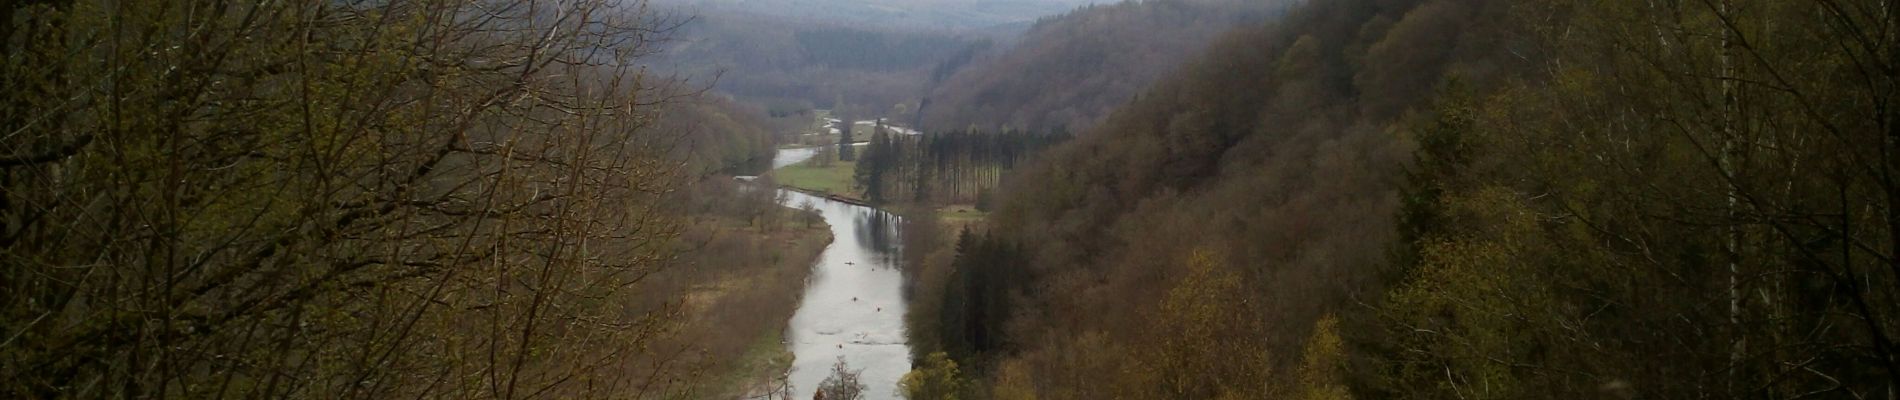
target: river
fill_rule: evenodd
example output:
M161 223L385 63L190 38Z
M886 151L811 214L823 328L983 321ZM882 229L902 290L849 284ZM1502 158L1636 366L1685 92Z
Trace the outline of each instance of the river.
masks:
M810 399L821 381L825 379L839 356L843 356L850 368L862 371L861 382L866 385L865 399L898 399L896 383L911 367L903 318L908 307L902 294L903 277L898 267L901 246L899 217L883 210L831 200L786 189L786 206L797 208L808 202L821 214L832 230L834 241L821 254L811 273L799 307L790 321L787 338L795 358L789 381L793 385L795 399ZM774 170L812 157L814 151L807 149L781 149L773 163Z

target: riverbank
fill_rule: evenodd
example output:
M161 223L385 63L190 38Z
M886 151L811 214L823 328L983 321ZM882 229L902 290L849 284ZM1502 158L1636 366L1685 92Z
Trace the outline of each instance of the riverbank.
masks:
M889 212L848 199L788 188L779 192L782 205L816 211L831 225L836 242L825 250L811 267L812 277L787 330L787 343L795 355L788 381L794 398L809 398L836 361L848 363L851 369L862 371L860 378L867 386L866 399L896 399L896 381L911 369L904 320L909 305L902 288L904 279L898 261L902 253L902 219ZM817 154L813 149L782 149L774 163L782 168L803 163ZM835 179L847 176L843 167L831 171Z
M834 239L831 227L815 216L807 219L798 210L780 209L787 216L773 225L757 226L727 218L700 220L687 239L701 244L693 257L692 287L680 300L680 312L689 317L673 336L683 350L700 353L696 357L705 361L694 383L693 398L730 399L777 389L793 362L792 354L785 346L786 327L796 308L814 264Z
M873 207L860 192L852 189L856 162L835 161L826 166L815 165L815 160L807 159L774 170L772 174L775 182L785 189L865 207ZM948 224L959 228L963 226L983 221L988 216L988 212L977 210L973 204L955 204L933 207L938 218Z
M797 208L809 203L831 226L836 240L813 265L810 279L787 333L788 343L795 355L794 366L789 376L794 398L810 398L820 382L829 375L833 364L842 358L852 370L861 370L860 379L867 385L866 400L896 399L896 381L911 368L903 320L909 302L902 294L903 279L898 260L902 253L902 218L882 210L786 189L782 203Z

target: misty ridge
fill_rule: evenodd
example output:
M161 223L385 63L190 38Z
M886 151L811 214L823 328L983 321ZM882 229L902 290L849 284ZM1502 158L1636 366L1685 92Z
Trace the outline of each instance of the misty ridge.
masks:
M1176 399L1607 398L1894 399L1900 388L1900 8L1875 0L647 0L165 1L25 0L0 9L0 398L154 398Z

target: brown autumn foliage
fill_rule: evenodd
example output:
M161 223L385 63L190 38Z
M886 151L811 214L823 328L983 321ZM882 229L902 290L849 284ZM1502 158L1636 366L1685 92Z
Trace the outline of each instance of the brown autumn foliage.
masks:
M978 324L1004 333L997 343L963 364L990 377L998 366L1008 366L1014 391L1028 390L1048 398L1246 398L1293 393L1337 394L1341 385L1302 365L1339 365L1337 350L1306 350L1316 320L1351 308L1357 294L1378 293L1394 235L1400 184L1411 147L1397 131L1408 110L1427 104L1443 74L1495 70L1514 61L1506 57L1502 2L1370 1L1309 2L1270 25L1243 28L1216 42L1207 52L1067 144L1057 147L1013 179L992 222L995 236L1018 249L990 267L1013 271L992 273L1010 279L982 285L1011 305L1006 313L986 313ZM956 356L954 340L939 339Z
M1365 1L1310 2L1273 26L1237 32L1197 62L1018 176L992 222L1003 243L961 252L949 265L1003 279L944 282L951 299L963 284L1013 306L968 320L941 319L940 332L1004 332L1002 339L985 338L958 363L982 372L992 393L1017 398L1194 398L1283 396L1301 398L1865 398L1891 395L1900 385L1894 341L1900 278L1895 145L1900 9L1878 1ZM1264 377L1239 360L1256 356L1269 361ZM941 335L932 342L957 354L959 338ZM1202 319L1209 308L1232 319Z
M1082 131L1102 121L1113 111L1150 86L1191 61L1219 35L1231 29L1260 22L1284 8L1285 2L1252 0L1153 0L1108 2L1079 8L1066 14L1038 20L1015 45L977 54L967 67L949 69L928 91L920 126L932 131L1013 129L1041 132L1060 130Z
M692 323L666 271L690 265L677 198L706 162L681 149L699 140L654 124L671 113L661 106L693 92L633 68L674 25L635 2L434 1L361 3L314 1L263 3L208 1L99 2L23 1L0 5L0 131L0 302L1 396L25 398L179 397L360 398L427 397L639 397L690 394L705 363L695 363L664 339ZM766 253L745 241L696 244L756 248L734 258ZM714 141L721 147L758 140L737 135ZM753 262L706 259L700 267Z
M785 392L782 378L792 359L784 344L784 331L797 307L813 262L831 240L829 228L816 216L803 215L812 211L784 207L775 190L756 190L726 176L714 176L688 187L682 199L674 203L691 207L676 212L690 220L674 245L680 257L678 266L654 274L645 284L644 307L662 307L674 303L681 309L677 329L653 341L652 348L677 352L677 358L663 358L644 371L691 370L701 373L681 383L692 388L684 393L693 398L733 398ZM755 187L776 187L767 176L751 183Z
M655 68L680 74L694 81L713 84L717 89L750 102L765 104L777 115L819 108L855 115L879 115L909 122L922 93L929 88L937 70L958 68L968 53L991 47L990 40L976 34L858 24L841 23L832 18L810 19L764 15L732 10L695 10L700 12L678 32L680 39L667 44L667 52L651 62Z

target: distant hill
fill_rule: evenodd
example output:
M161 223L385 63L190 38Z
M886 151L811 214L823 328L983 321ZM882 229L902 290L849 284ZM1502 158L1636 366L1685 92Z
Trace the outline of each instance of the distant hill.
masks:
M778 17L791 20L844 25L867 28L893 28L911 30L965 31L984 30L998 26L1036 20L1040 17L1061 13L1098 0L656 0L656 4L687 7L710 13L727 13L740 12Z
M928 129L959 129L970 126L1048 130L1059 126L1077 130L1092 126L1143 89L1202 52L1217 35L1236 27L1262 23L1284 8L1286 2L1277 0L1151 0L1087 6L1033 23L1015 46L982 55L964 68L939 68L953 73L938 77L924 111L923 126Z
M901 117L911 110L928 86L931 71L956 55L991 46L993 35L963 34L937 30L902 29L843 23L808 21L756 12L730 12L714 10L674 10L683 18L692 18L671 34L672 38L648 64L662 72L687 76L697 82L707 83L717 79L715 89L775 110L835 109L855 115Z

